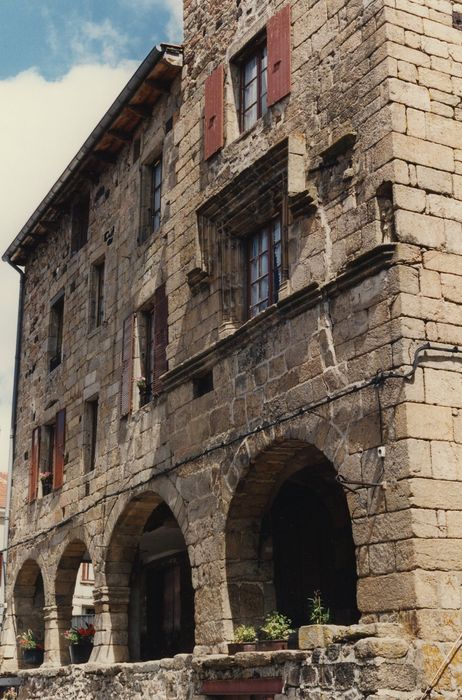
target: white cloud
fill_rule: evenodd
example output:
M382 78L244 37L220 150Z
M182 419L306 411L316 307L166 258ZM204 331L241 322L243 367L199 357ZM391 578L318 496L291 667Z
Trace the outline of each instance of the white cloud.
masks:
M116 66L91 64L74 66L60 81L46 81L36 70L32 69L0 82L0 175L2 202L0 209L0 249L4 251L72 158L134 71L137 65L131 61ZM0 471L4 471L7 465L10 418L9 402L11 398L17 301L18 275L8 265L0 263L0 316L2 320L2 330L0 338ZM105 38L110 35L110 27L101 29ZM90 27L87 31L98 34L98 28Z
M183 35L183 0L118 0L122 5L130 7L130 9L138 13L144 13L157 11L161 10L167 12L168 18L165 28L166 36L164 37L165 41L170 41L176 43L181 43Z
M74 19L67 25L71 29L70 48L75 62L80 63L93 63L102 60L103 63L112 66L116 66L124 54L129 43L129 37L118 31L108 18L102 22L98 23L87 21L76 22Z

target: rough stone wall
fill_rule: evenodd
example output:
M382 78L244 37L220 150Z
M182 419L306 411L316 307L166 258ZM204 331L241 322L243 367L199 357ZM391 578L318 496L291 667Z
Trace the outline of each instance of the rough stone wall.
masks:
M89 242L77 255L69 256L69 219L63 218L62 230L37 247L26 269L26 294L9 566L12 583L27 559L37 560L43 573L47 616L46 661L64 663L56 598L60 559L73 539L86 543L95 568L97 604L96 659L107 661L126 660L127 592L120 583L126 560L107 582L107 551L120 520L138 497L151 492L170 506L186 538L196 596L196 641L198 650L222 650L235 625L227 582L227 519L237 490L262 454L280 478L292 458L310 459L312 445L347 479L371 484L386 477L387 489L364 487L348 495L357 555L359 609L366 620L398 618L423 637L449 639L455 637L460 614L460 501L455 484L460 477L462 430L460 416L460 365L445 354L428 354L411 383L399 378L343 396L344 388L392 368L410 367L417 347L425 340L460 344L460 275L461 231L457 102L462 34L452 28L452 4L445 2L337 2L293 0L293 91L246 135L236 136L231 71L227 71L226 147L207 164L202 159L203 83L213 67L232 58L285 2L215 3L185 2L185 67L181 85L159 103L143 131L142 161L158 153L162 142L165 156L164 220L159 236L138 247L139 167L129 146L93 190ZM273 146L293 134L302 135L306 187L315 194L316 212L292 224L288 283L280 303L231 334L222 331L222 281L217 274L208 287L192 295L185 274L202 265L196 210L224 190L243 169L254 166ZM122 326L125 316L141 307L165 280L169 303L169 371L165 393L121 422L119 404ZM58 492L27 506L27 479L32 427L46 424L62 406L67 410L65 486ZM65 289L64 361L56 371L47 373L48 303L61 289ZM88 266L105 254L106 270L105 321L99 331L88 333ZM99 448L95 472L85 475L82 460L84 399L100 395ZM194 399L191 377L213 366L214 392ZM10 586L9 623L4 638L4 660L14 665L15 647ZM326 150L341 142L344 158L337 169L325 165ZM115 226L114 243L106 247L102 234ZM174 113L174 130L165 136L163 124ZM94 199L102 185L109 194L107 199ZM271 602L256 596L262 613ZM375 448L387 445L383 463ZM134 521L145 511L133 511Z
M102 666L91 665L58 670L24 671L20 674L22 683L18 696L19 700L66 698L70 700L137 700L154 697L158 700L206 700L207 696L202 693L204 680L283 678L283 691L274 695L274 700L317 700L324 696L336 700L398 700L420 700L433 679L451 645L433 645L410 641L400 636L378 635L347 641L341 640L307 651L284 651L269 653L242 653L232 657L219 656L195 657L182 655L156 662ZM455 700L459 697L461 662L460 652L450 667L445 669L435 688L438 699Z

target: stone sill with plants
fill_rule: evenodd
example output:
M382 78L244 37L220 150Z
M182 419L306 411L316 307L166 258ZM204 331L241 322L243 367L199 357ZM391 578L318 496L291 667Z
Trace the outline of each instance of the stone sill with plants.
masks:
M297 632L292 627L292 622L288 617L277 611L273 611L266 616L263 625L257 630L253 626L241 624L235 629L234 642L227 645L229 654L248 651L274 651L292 648L300 648ZM311 626L321 626L328 625L330 618L330 610L324 606L320 591L315 591L312 598L309 598L309 622Z

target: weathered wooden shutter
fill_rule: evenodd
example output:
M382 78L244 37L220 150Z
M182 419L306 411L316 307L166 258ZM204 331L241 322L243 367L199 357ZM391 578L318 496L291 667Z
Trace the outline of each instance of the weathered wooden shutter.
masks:
M120 415L123 417L129 414L132 408L133 378L133 356L134 334L134 324L135 316L132 314L125 319L123 325L122 352L122 369L120 395Z
M154 360L152 390L153 395L160 393L163 388L160 376L168 370L167 356L166 352L168 343L168 299L166 295L165 283L156 289L154 301Z
M267 102L269 107L274 104L290 93L291 89L291 8L289 4L270 19L267 24L268 79L268 87Z
M32 435L31 456L29 470L29 491L28 498L29 502L33 502L36 499L37 495L38 478L40 454L40 427L38 427L33 430Z
M204 149L205 159L208 159L222 148L224 144L224 67L221 65L212 72L212 74L206 79L205 88L204 132L205 144Z
M53 482L53 488L57 489L62 487L63 483L65 452L65 438L66 416L66 410L62 408L56 415L55 440L54 459Z

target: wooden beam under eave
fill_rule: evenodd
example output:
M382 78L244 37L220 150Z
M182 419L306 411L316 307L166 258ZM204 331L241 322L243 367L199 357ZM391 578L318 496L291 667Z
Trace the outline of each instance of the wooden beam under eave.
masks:
M154 78L147 78L145 82L151 87L152 87L162 94L166 95L170 94L170 84L166 81L160 79Z
M50 232L57 232L60 228L60 223L56 221L42 220L39 223L40 227L41 227Z
M102 162L110 164L116 164L117 160L117 157L111 154L100 151L93 151L92 156L96 159Z
M108 130L108 135L112 136L113 137L117 140L123 143L127 143L131 141L132 137L132 135L124 131L117 129L113 128Z
M146 105L138 104L126 104L126 108L138 116L144 119L151 117L152 113L152 109Z

